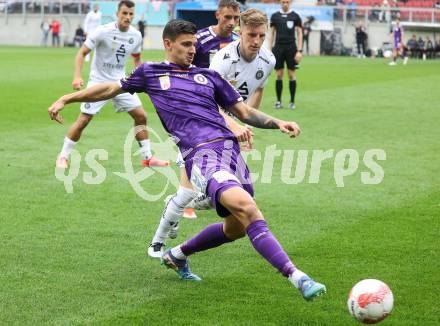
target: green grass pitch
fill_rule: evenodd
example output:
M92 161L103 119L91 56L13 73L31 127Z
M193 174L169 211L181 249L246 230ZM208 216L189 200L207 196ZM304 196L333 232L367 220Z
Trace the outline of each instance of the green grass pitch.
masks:
M149 202L140 198L127 181L113 173L124 171L124 142L132 122L127 114L114 114L112 106L107 106L86 130L77 148L82 156L78 177L73 181L73 193L66 193L63 184L54 177L54 163L68 127L77 116L79 105L70 105L63 111L65 126L51 122L46 108L59 96L70 91L75 50L0 47L0 119L0 324L205 325L357 325L347 311L346 300L350 288L361 279L378 278L391 286L395 299L394 312L382 325L440 325L440 239L440 127L440 62L411 60L407 66L388 67L386 60L326 57L305 57L298 72L297 111L271 109L275 99L273 74L265 92L262 109L280 118L296 120L302 128L302 136L292 141L275 130L255 130L255 148L261 151L275 143L280 150L306 150L309 154L304 182L287 185L280 180L281 160L275 159L271 183L255 182L256 199L271 228L297 266L327 286L328 293L314 302L307 302L253 250L247 239L196 255L191 260L193 270L205 279L199 284L180 282L174 273L146 256L147 242L151 239L163 208L163 201ZM319 183L309 183L311 153L315 150L339 152L344 149L353 149L360 154L359 168L344 179L345 187L337 187L334 177L335 157L322 162ZM377 162L384 170L383 182L374 186L361 183L361 173L369 171L363 162L363 154L370 149L383 149L387 160ZM102 184L91 185L84 182L84 173L93 172L83 160L90 149L106 149L109 159L100 161L107 174ZM203 211L197 220L184 220L178 239L168 242L173 245L191 236L208 224L220 221L213 212ZM165 188L166 178L159 172L140 183L147 192L158 193ZM164 140L166 136L147 96L141 95L151 125ZM162 60L162 51L144 51L143 60ZM250 161L251 171L261 172L263 162ZM283 102L288 103L287 82ZM88 64L82 76L87 79ZM169 186L166 195L176 190Z

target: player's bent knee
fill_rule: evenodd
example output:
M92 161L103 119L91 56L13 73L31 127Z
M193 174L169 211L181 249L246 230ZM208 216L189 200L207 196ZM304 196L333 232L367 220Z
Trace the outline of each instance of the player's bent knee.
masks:
M234 210L233 214L241 219L251 222L259 218L261 214L258 208L254 202L246 201L248 202L243 202L238 204L238 206L234 208Z
M145 114L141 113L139 114L135 114L137 115L133 116L134 122L135 120L136 125L146 125L147 123L147 118Z
M144 111L142 107L137 107L129 111L128 112L136 122L141 122L138 124L142 124L142 123L146 124L147 120L147 115L145 111Z
M138 126L143 125L144 127L147 123L147 119L145 117L143 118L136 118L135 120L135 124Z

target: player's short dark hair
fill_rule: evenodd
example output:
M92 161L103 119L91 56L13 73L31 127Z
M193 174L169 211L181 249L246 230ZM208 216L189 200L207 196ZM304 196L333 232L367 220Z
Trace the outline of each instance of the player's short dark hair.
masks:
M218 9L220 9L226 7L230 7L236 9L240 9L240 3L238 1L234 0L220 0L218 3Z
M119 2L118 7L118 11L119 11L121 7L125 5L125 6L129 8L133 8L135 5L136 4L132 1L128 0L123 0Z
M175 19L171 20L165 25L162 36L163 39L169 39L173 42L179 35L184 34L190 34L194 35L197 33L197 29L196 25L191 22L181 19Z

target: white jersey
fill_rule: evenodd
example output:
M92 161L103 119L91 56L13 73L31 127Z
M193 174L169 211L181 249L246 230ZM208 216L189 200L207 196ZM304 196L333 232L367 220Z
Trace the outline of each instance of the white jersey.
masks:
M90 34L94 32L99 25L100 27L101 23L102 15L100 11L95 12L91 10L86 16L84 23L84 31L86 34Z
M216 53L210 64L210 69L216 70L220 75L231 83L241 95L245 102L259 88L263 88L266 84L276 62L274 55L263 46L253 61L248 62L241 57L239 48L240 46L240 41L238 40L229 44Z
M142 38L140 32L131 26L128 31L124 32L120 31L115 21L108 24L99 26L94 33L87 37L84 45L91 50L96 50L92 62L89 80L94 82L117 81L125 76L125 67L127 59L131 54L137 54L141 52Z

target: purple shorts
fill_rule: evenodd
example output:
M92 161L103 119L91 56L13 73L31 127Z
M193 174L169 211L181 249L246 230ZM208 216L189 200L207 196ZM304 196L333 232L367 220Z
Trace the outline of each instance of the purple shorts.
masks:
M235 140L228 139L226 140L222 139L214 142L203 145L194 149L189 155L185 157L185 167L188 177L195 188L199 191L206 194L211 198L212 206L216 208L217 214L221 217L225 217L231 214L219 201L221 194L226 190L237 186L242 188L246 191L253 197L254 192L249 170L246 164L240 154L240 144Z
M396 39L395 37L393 44L393 48L395 49L399 49L400 47L401 39Z

